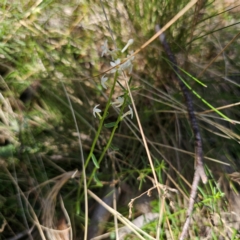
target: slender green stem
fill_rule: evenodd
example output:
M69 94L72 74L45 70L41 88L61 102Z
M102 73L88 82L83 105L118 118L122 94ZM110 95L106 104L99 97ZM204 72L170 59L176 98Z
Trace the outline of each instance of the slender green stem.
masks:
M118 75L116 71L116 73L114 79L114 81L110 94L106 107L104 111L104 113L100 121L100 123L98 129L98 130L95 137L89 154L87 159L85 163L85 170L90 160L95 148L95 146L99 137L100 133L101 132L104 121L108 113L108 110L111 105L111 98L114 92L114 90L116 83Z
M118 75L118 73L116 72L114 77L114 81L112 86L109 98L107 102L107 104L102 117L100 120L100 123L92 145L88 157L85 162L85 169L86 169L93 153L95 148L95 146L99 137L100 133L102 129L103 124L108 112L108 110L111 105L111 99L114 92L115 87ZM79 183L77 195L76 210L77 214L81 213L80 212L80 199L81 201L80 193L81 188L82 176L81 177Z
M119 113L118 118L116 122L116 124L115 124L108 141L102 152L100 157L98 161L98 165L100 165L101 162L106 153L106 152L109 148L111 144L116 130L117 130L119 122L122 120L122 116L124 109L126 106L126 101L127 97L125 93L124 100L124 102ZM94 170L93 170L88 182L88 186L89 186L96 172L97 168L95 166Z

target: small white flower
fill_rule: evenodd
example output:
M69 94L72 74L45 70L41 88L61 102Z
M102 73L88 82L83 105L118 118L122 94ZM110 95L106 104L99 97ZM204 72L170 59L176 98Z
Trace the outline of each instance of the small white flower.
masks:
M127 116L130 115L131 115L131 120L133 117L133 111L130 105L128 105L128 106L130 110L124 114L121 118L122 119Z
M130 39L126 45L122 50L121 52L123 53L134 41L133 39Z
M118 59L114 62L110 62L110 65L113 67L118 66L110 71L112 72L110 73L114 73L119 70L120 70L119 66L116 65L120 64L121 60L119 59Z
M134 51L129 52L131 53L131 55L127 55L127 58L130 58L120 66L120 69L123 71L128 69L128 73L131 74L133 65L132 62L134 60L134 56L132 56L133 52Z
M122 97L118 97L115 102L112 102L112 105L115 105L117 107L121 107L124 101L124 98Z
M103 88L107 89L107 85L106 87L105 83L108 79L107 76L106 78L104 74L101 78L101 84Z
M101 117L99 113L102 111L98 108L97 107L101 104L96 105L93 109L93 114L96 119L96 112L97 114L97 115Z
M102 52L101 57L103 57L103 56L108 54L109 50L108 45L108 40L105 40L104 44L101 46Z
M129 111L129 115L131 115L131 120L133 117L133 111L130 105L128 105L128 106L130 110Z
M118 68L122 71L129 69L128 73L129 71L129 75L132 71L132 64L130 60L131 59L128 60L121 65L120 64L120 68Z

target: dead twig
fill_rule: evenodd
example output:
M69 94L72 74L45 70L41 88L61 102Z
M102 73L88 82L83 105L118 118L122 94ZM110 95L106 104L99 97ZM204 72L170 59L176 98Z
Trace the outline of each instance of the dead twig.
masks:
M187 212L187 218L184 225L181 235L179 239L183 240L189 227L191 216L192 210L193 212L194 203L197 193L197 188L201 177L202 182L205 183L207 182L207 177L204 171L203 162L203 158L202 141L201 136L198 125L193 106L193 102L190 94L187 88L180 78L180 74L175 57L170 48L170 47L167 42L164 34L160 34L159 38L169 59L172 64L173 69L175 73L175 76L182 91L185 98L188 112L189 118L194 135L195 139L195 156L196 162L195 160L196 166L190 195L189 206ZM157 33L158 31L159 33L160 28L157 24L155 28L155 29Z

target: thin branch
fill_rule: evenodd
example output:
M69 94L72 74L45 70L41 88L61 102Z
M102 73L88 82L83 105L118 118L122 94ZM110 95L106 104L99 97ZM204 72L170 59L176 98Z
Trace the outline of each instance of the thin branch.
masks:
M167 55L173 66L172 66L175 73L175 76L182 91L185 98L188 112L189 118L194 135L195 141L195 156L196 162L195 160L196 167L190 195L189 205L187 213L187 218L184 225L180 238L182 240L186 234L189 227L191 216L192 210L193 212L194 203L197 193L197 188L201 177L202 182L205 183L207 182L207 177L204 171L203 162L203 158L202 141L201 136L198 125L193 106L193 101L191 96L187 88L180 78L180 71L179 71L175 57L170 48L170 47L167 42L164 34L160 34L159 38L162 44ZM156 32L159 32L160 28L158 25L155 28Z
M182 230L181 235L179 239L179 240L183 240L186 234L190 224L191 217L192 211L193 213L194 204L197 193L197 189L200 179L200 175L197 167L194 174L194 178L193 180L191 192L189 202L189 206L187 212L187 217Z
M179 79L180 74L175 57L172 52L167 42L164 34L161 34L159 38L162 43L165 50L173 66L172 66L174 70L176 78L185 98L190 121L194 135L195 139L195 145L196 165L197 165L196 170L198 169L200 175L203 182L204 183L208 182L207 181L207 177L204 171L203 164L202 142L201 136L197 121L194 110L192 97L191 96L187 88L180 78ZM156 31L159 31L161 27L157 26L156 27Z

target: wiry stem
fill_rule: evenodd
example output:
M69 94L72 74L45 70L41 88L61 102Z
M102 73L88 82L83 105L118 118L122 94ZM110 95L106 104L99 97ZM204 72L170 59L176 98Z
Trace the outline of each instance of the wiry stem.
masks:
M197 194L197 188L201 177L203 183L207 183L207 177L204 171L203 162L203 158L202 141L196 117L194 112L193 103L191 96L187 88L180 78L180 74L179 71L175 57L170 48L170 47L167 42L164 34L160 34L159 38L169 59L173 66L172 66L175 73L175 76L182 91L185 98L188 112L189 118L194 135L195 141L195 159L196 165L192 187L190 195L190 200L188 209L187 214L187 218L184 225L183 230L181 234L180 239L184 239L184 237L188 229L190 222L190 216L193 210L194 204L195 199ZM160 28L157 24L156 29L157 33L160 29Z

